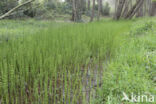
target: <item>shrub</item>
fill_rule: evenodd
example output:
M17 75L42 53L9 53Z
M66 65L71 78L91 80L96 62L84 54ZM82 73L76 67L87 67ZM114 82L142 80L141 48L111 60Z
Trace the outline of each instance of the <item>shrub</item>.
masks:
M153 30L153 25L154 25L153 21L144 21L146 22L142 21L138 21L140 22L135 23L130 32L131 35L143 35L147 33L148 33L148 32Z

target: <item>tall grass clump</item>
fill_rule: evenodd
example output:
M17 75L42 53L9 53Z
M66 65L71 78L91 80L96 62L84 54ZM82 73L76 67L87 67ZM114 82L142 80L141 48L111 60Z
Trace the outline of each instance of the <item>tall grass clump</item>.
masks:
M15 23L12 21L4 21L4 23L10 24L5 31L2 30L4 35L8 33L11 34L10 29L14 33L13 37L7 40L0 38L0 49L0 103L5 104L13 103L18 104L65 104L72 104L81 103L85 104L89 102L92 98L91 94L86 94L84 90L84 84L86 79L89 86L92 84L92 78L95 76L90 73L89 78L85 79L85 75L92 70L96 70L100 70L100 66L98 69L95 68L101 63L115 56L115 52L120 46L122 37L121 33L126 32L129 28L131 22L115 22L110 20L108 21L102 21L93 23L81 24L67 24L63 23L59 26L55 23L49 24L52 22L46 24L42 22L36 23L37 21L26 22L18 21L20 24ZM21 30L19 29L23 26L25 27ZM14 34L17 38L14 38Z

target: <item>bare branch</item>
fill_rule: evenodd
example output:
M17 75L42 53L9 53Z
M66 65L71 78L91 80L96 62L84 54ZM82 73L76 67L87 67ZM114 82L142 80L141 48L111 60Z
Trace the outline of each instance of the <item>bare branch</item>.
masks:
M17 10L17 9L32 2L35 0L30 0L28 1L27 1L24 3L17 6L10 10L6 13L4 15L0 16L0 20L3 19L11 14L13 14L11 13Z

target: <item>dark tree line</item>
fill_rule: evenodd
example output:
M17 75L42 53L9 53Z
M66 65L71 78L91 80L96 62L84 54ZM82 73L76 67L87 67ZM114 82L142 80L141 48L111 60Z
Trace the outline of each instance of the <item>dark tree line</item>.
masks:
M110 10L109 3L106 3L105 0L66 0L64 1L66 2L62 3L57 0L44 0L46 1L42 2L42 7L38 8L35 7L34 3L28 3L31 5L28 5L29 9L24 9L27 6L25 5L20 6L23 10L22 13L30 17L38 16L39 15L35 15L36 11L37 10L39 14L44 13L52 9L58 13L65 13L71 15L71 20L75 22L81 22L82 20L82 15L86 15L90 17L90 22L92 22L97 16L97 20L100 20L100 17L103 16L108 16ZM149 16L155 16L156 14L156 0L114 0L115 7L113 16L115 20L119 20L121 18L126 19L130 19L134 17L138 17ZM19 9L18 7L20 4L19 5L19 0L1 0L0 3L0 13L3 18L7 15L8 16L12 13ZM27 0L22 0L22 3L29 1ZM31 0L34 2L38 2L38 0ZM47 8L45 9L47 10L43 9L41 8ZM12 10L13 8L13 12ZM11 13L10 11L11 9Z

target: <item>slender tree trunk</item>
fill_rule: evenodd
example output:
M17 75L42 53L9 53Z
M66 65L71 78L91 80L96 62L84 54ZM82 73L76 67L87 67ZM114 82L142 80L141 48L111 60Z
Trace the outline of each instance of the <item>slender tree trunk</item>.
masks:
M130 20L140 9L140 15L142 16L143 9L143 5L145 0L137 0L140 1L133 12L132 13L129 18Z
M133 0L129 0L129 5L131 10L133 5Z
M72 21L76 22L80 22L81 20L81 13L82 9L80 5L81 5L81 1L79 0L72 0Z
M148 10L148 15L151 16L152 3L152 0L148 0L148 7L149 5Z
M136 4L135 4L125 17L125 19L129 19L127 18L131 19L138 11L143 4L144 2L144 0L137 0Z
M143 4L139 9L137 13L136 17L143 17Z
M100 20L101 10L101 1L103 0L97 0L98 4L98 13L97 20L99 21Z
M151 4L151 0L147 0L147 15L150 16Z
M74 21L76 21L76 6L75 2L76 4L75 0L72 0L72 21L76 22Z
M100 0L100 11L102 15L103 12L103 0Z
M143 15L146 16L147 12L148 0L145 0L143 10Z
M116 13L115 14L115 19L118 20L121 16L125 2L127 0L119 0L119 2Z
M152 1L152 5L151 12L151 16L155 16L156 14L156 1Z
M88 11L90 11L90 0L88 0Z
M144 12L143 8L144 9L143 7L145 3L145 1L140 7L136 14L136 17L143 17L144 13L142 12Z
M92 13L90 21L91 22L94 20L95 10L94 11L95 7L95 0L93 0L93 2Z
M117 9L119 0L114 0L115 4L115 6L114 9L115 7L114 19L116 18Z
M129 10L130 5L129 5L131 1L132 0L126 0L125 3L124 9L122 15L123 18L126 14L127 16L127 14Z

